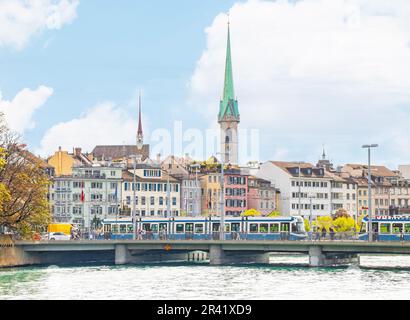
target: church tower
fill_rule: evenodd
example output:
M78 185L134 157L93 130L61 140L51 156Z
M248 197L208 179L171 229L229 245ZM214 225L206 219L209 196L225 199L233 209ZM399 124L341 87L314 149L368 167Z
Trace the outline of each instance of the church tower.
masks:
M142 127L141 110L141 92L139 95L139 119L138 123L137 138L137 146L138 150L141 150L143 146L143 132Z
M223 161L223 163L237 165L238 163L238 125L240 121L240 117L238 107L238 102L235 97L234 92L231 52L230 37L230 27L228 21L228 30L227 47L225 71L225 75L223 97L220 103L220 108L218 118L218 123L220 124L221 134L221 150Z

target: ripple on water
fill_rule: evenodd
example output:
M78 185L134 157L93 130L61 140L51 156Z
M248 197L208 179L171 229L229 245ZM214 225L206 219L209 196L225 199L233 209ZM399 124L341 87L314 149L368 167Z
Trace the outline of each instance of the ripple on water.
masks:
M173 264L169 265L60 267L56 266L31 268L5 269L0 270L0 299L201 299L205 300L226 299L395 299L407 299L410 291L410 270L394 268L394 266L410 267L410 259L402 259L407 257L370 257L360 259L369 268L361 268L352 265L346 268L310 268L295 266L223 266L219 267L200 264L196 265L185 265ZM387 269L375 269L373 265L380 265ZM295 260L290 259L290 263L294 264Z

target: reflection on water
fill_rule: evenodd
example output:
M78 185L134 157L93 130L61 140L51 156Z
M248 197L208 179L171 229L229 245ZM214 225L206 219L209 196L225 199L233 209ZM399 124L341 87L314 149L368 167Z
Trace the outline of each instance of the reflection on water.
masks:
M410 256L361 256L361 268L353 265L346 268L308 268L303 266L308 262L308 258L302 255L289 257L283 256L271 256L271 266L228 266L216 267L203 264L182 264L130 266L83 266L61 267L56 266L0 270L0 299L202 299L206 300L221 299L408 299L410 291Z

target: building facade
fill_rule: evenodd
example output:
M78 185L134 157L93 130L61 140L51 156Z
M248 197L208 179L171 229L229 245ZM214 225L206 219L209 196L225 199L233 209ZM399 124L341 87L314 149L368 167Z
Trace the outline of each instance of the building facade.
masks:
M224 171L224 189L225 193L224 200L225 200L224 211L226 216L239 216L248 209L247 203L248 195L248 175L243 175L239 169L228 169ZM221 211L221 173L215 172L208 172L201 177L201 183L202 189L201 193L202 197L202 211L204 215L220 215Z
M272 186L270 181L255 177L256 176L249 176L248 181L248 209L254 209L258 211L265 216L279 209L279 202L278 204L279 196L279 190Z
M53 221L57 223L70 223L78 225L81 229L89 231L93 228L93 221L97 220L118 218L121 201L121 193L122 167L117 167L85 166L83 167L74 167L71 175L55 177L52 180L49 191L50 204Z
M340 175L336 173L328 171L322 167L316 167L309 163L292 162L269 161L262 164L257 176L271 182L274 186L280 190L280 199L281 214L286 215L299 215L305 217L325 216L336 213L340 209L345 209L350 214L354 216L357 214L357 185L353 180L344 178Z
M134 183L134 172L133 168L129 168L123 172L122 199L122 209L125 215L132 215L134 191L135 188L135 202L136 216L150 216L171 217L180 216L181 212L181 206L180 202L181 196L181 185L179 181L173 177L169 175L159 167L145 164L137 164L135 171L135 186Z

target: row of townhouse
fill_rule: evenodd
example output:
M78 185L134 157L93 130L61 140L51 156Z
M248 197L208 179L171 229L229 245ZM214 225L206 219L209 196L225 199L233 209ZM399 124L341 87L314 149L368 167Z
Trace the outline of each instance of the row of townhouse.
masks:
M221 176L219 172L191 173L177 177L171 175L159 166L138 163L135 168L119 164L106 166L98 165L72 167L72 175L62 175L53 177L49 192L51 211L55 223L73 223L84 229L92 229L93 222L105 219L117 219L121 217L130 217L135 205L135 212L137 216L160 216L165 217L185 215L191 216L220 214L220 182ZM256 209L266 215L278 209L277 197L278 191L271 186L270 182L256 177L242 174L239 169L228 169L224 175L225 201L225 215L230 216L238 216L248 209Z
M403 174L400 170L393 171L383 166L371 166L371 186L372 190L371 199L372 213L379 215L407 214L410 213L410 179ZM358 214L367 214L369 206L368 193L368 165L348 164L342 167L342 172L346 173L358 183Z
M355 215L357 207L357 184L351 179L347 179L329 171L324 168L315 166L309 163L272 161L268 161L261 165L256 175L259 177L269 181L280 190L281 213L284 215L300 215L306 217L310 217L327 215L343 208L350 214Z
M345 210L353 217L369 214L368 173L367 165L347 164L335 170L330 167L315 166L309 163L297 162L266 161L258 169L255 175L269 181L280 190L280 203L281 213L285 215L300 215L306 217L311 217L335 214L340 208ZM383 166L371 166L372 213L378 215L386 215L410 213L410 179L406 177L399 171L392 171Z
M85 229L90 229L94 219L114 219L130 216L135 203L135 211L137 216L180 216L180 204L181 182L165 173L161 168L144 164L136 164L134 176L134 168L120 164L103 166L99 165L72 167L72 175L62 175L53 177L49 192L50 208L54 222L61 223L74 223Z

